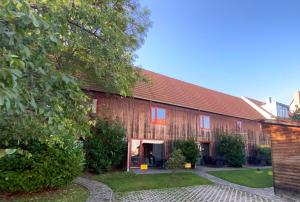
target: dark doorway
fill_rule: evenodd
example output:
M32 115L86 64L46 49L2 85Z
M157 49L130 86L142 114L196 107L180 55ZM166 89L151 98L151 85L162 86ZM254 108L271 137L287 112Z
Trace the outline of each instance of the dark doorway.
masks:
M201 143L201 147L202 153L203 162L205 165L213 163L211 161L211 159L209 153L209 143Z
M150 167L161 167L163 163L163 144L157 144L143 143L143 162L147 164Z

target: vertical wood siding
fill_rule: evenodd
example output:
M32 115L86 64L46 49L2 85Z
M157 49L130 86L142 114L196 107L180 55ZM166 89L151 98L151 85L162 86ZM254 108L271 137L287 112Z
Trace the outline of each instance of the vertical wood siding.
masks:
M120 120L127 130L128 139L147 139L164 140L166 144L165 146L166 150L165 156L167 157L172 146L172 142L176 140L184 140L192 138L199 142L205 142L210 143L210 152L211 156L214 156L214 145L218 131L226 131L232 133L236 133L236 121L242 121L242 134L247 146L246 148L247 154L250 146L248 145L261 144L261 139L262 131L261 124L257 121L236 118L212 113L202 112L198 110L189 109L181 107L132 98L126 98L115 95L109 95L97 92L88 92L89 95L94 98L98 98L98 116L104 116ZM151 107L160 107L166 109L166 124L164 125L151 124ZM206 130L200 129L200 115L206 115L210 117L210 130Z

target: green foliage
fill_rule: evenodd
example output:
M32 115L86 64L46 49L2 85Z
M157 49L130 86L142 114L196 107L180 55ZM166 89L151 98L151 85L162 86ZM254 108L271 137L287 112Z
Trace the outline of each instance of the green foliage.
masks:
M138 2L134 0L111 0L107 1L87 0L66 1L62 0L47 0L43 1L27 0L21 1L15 0L0 1L0 107L8 111L24 111L30 108L35 111L45 109L47 105L38 105L36 102L52 91L53 84L60 89L60 83L72 83L72 78L63 73L74 75L81 73L90 75L104 87L110 90L126 95L139 79L140 75L138 70L131 67L135 57L134 52L142 43L147 30L150 24L148 18L149 11L140 7ZM50 94L47 98L51 98Z
M44 189L61 187L69 183L81 172L84 158L81 147L77 144L71 141L65 141L64 146L58 145L49 146L38 141L31 141L27 144L22 144L10 145L20 148L15 153L7 155L0 159L0 192L35 192Z
M123 127L120 122L106 119L98 119L94 128L91 129L92 136L86 138L84 146L86 153L86 165L89 170L93 171L98 173L102 171L107 171L111 169L112 165L116 165L120 163L124 154L126 146L126 140L125 142L126 135L126 131Z
M293 114L291 118L294 120L299 121L300 121L300 109L297 109Z
M258 150L258 154L261 160L266 161L264 162L268 165L271 165L272 164L271 153L271 148L269 147L259 147Z
M242 167L242 166L245 162L245 149L244 151L245 146L243 140L241 136L234 134L224 134L220 136L219 143L219 147L221 155L224 157L225 163L226 164L229 166L236 167Z
M80 170L79 160L75 163L76 158L82 158L80 153L74 152L72 148L77 148L76 138L90 134L90 128L88 116L88 98L82 91L78 81L71 75L92 75L104 87L112 91L116 91L124 95L128 94L130 90L140 77L138 69L132 68L134 52L141 44L149 26L148 17L148 11L141 8L136 0L111 0L107 1L85 0L46 0L42 1L30 0L5 0L0 2L0 137L1 161L16 155L3 153L3 149L15 149L19 152L25 151L24 157L14 157L12 161L20 166L26 158L33 160L32 165L44 164L39 168L62 174L57 177L53 174L48 176L46 182L38 169L31 169L27 177L26 172L27 167L16 170L5 168L12 187L17 186L19 170L23 171L20 181L31 175L35 180L27 180L26 185L11 189L9 183L3 182L3 189L12 191L25 190L37 190L41 188L55 187L65 183L73 178L75 172L66 173L69 163L63 164L70 157L74 162L73 169ZM37 155L34 149L30 150L24 149L23 145L29 145L37 141L46 148L41 152L42 156ZM61 154L66 155L62 161L54 167L47 168L49 159L55 163L55 158L61 159ZM5 164L1 164L0 170L4 171ZM59 148L60 150L48 150L51 148Z
M189 139L191 140L183 141L185 140L180 140L175 143L175 147L176 149L180 149L185 157L186 162L191 163L193 165L195 165L197 158L198 157L200 152L197 146L197 145L193 139Z
M176 169L183 168L183 165L186 159L185 158L180 149L177 149L172 152L170 157L169 158L166 163L166 168L171 169Z

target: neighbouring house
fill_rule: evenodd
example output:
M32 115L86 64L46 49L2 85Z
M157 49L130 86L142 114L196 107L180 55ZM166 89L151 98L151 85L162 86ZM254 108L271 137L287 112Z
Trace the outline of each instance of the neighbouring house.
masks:
M258 112L266 119L289 119L289 106L279 102L275 101L273 101L271 97L268 98L266 102L263 102L255 100L250 98L244 97L241 98L246 102Z
M289 106L290 112L293 113L298 109L300 108L300 91L298 91L294 93L293 99Z
M93 111L98 116L105 116L115 119L119 119L127 130L128 146L128 151L127 168L139 167L141 163L149 163L149 155L154 155L155 162L150 162L153 165L160 165L168 158L176 140L185 140L193 137L203 152L203 157L207 163L213 162L217 155L216 148L216 143L217 135L224 131L231 133L240 134L245 139L247 156L249 156L254 145L270 145L270 138L268 134L263 133L260 120L265 119L264 116L241 98L212 90L152 72L147 70L143 70L144 74L151 80L147 83L139 83L135 88L133 97L123 97L117 94L111 94L104 92L100 86L89 80L84 82L83 88L88 95L92 98L94 104Z

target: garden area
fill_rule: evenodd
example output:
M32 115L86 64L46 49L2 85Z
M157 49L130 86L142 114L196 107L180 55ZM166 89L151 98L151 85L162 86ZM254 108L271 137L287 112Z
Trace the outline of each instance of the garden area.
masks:
M230 182L241 185L253 188L265 188L272 187L273 185L273 176L272 169L241 169L241 170L221 171L209 171L208 173L212 175Z
M105 118L98 120L95 115L91 99L82 89L83 82L79 78L84 77L93 80L107 91L117 93L123 96L130 95L136 83L144 79L139 69L133 67L134 52L143 42L146 33L150 25L148 9L141 6L137 0L119 1L62 1L58 0L46 1L25 0L21 1L6 0L0 2L0 132L0 200L25 201L84 201L89 194L85 189L71 182L86 169L95 172L110 170L113 165L120 164L126 140L124 130L118 123ZM119 141L110 140L112 147L103 141L100 153L91 150L94 138L98 139L102 130L102 137L109 135L113 137L120 135ZM128 26L130 31L124 32ZM108 129L108 133L103 132Z
M89 192L84 188L80 186L75 184L72 184L65 187L63 187L57 190L53 190L45 192L37 193L13 195L3 195L0 199L1 202L7 201L16 202L26 202L30 201L35 202L50 202L54 201L67 202L85 202L89 196Z
M110 187L113 191L118 192L126 192L143 190L156 189L161 189L177 187L183 187L201 185L206 185L213 184L208 180L200 177L195 174L190 172L186 172L154 174L135 174L131 172L115 172L111 173L103 174L99 175L89 176L89 178L102 182Z

